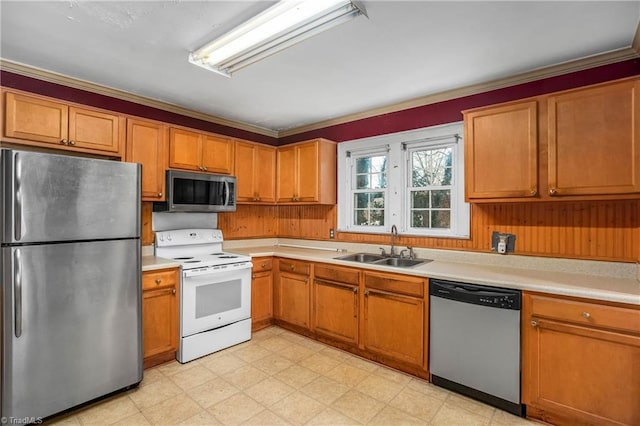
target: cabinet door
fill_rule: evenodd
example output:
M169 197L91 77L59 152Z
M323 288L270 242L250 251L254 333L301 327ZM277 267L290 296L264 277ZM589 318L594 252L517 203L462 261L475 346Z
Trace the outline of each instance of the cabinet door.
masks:
M263 146L256 146L255 151L255 165L254 186L256 189L258 201L272 203L276 201L276 196L275 192L276 184L276 149L271 147Z
M165 199L165 171L167 167L166 138L166 127L160 123L134 119L127 119L127 140L126 161L138 163L142 164L142 201L159 201Z
M320 158L319 157L319 142L315 141L297 146L296 159L297 164L296 173L296 193L297 201L306 202L317 202L319 199L319 175L318 170Z
M255 272L252 276L252 294L251 303L252 307L251 311L252 323L255 324L265 321L270 321L273 317L273 284L272 271L266 271L262 272Z
M201 170L201 134L185 130L175 128L171 128L169 139L169 167L174 168L190 170Z
M7 92L5 98L4 136L12 138L58 144L68 139L68 107L63 104L35 97Z
M297 150L295 146L290 147L280 148L277 151L277 202L289 202L293 201L297 195L297 184L296 180L297 176L297 164L296 160Z
M145 358L167 352L176 350L178 343L178 308L176 287L168 287L163 289L143 291L143 345Z
M201 164L205 171L214 173L227 174L232 174L234 170L234 150L235 144L233 139L229 138L207 135L202 135L202 162Z
M467 113L464 118L465 126L466 164L466 199L526 197L536 196L538 190L537 161L537 101L527 101L508 105L488 108Z
M111 114L85 109L73 107L69 107L69 129L68 133L69 145L81 148L94 149L107 152L116 153L120 153L120 125L121 117L117 115Z
M278 315L279 319L304 328L309 328L310 309L309 302L309 277L304 275L279 272L278 295Z
M640 81L635 80L557 94L548 98L549 186L549 195L587 195L640 193Z
M426 368L424 324L424 316L425 312L424 303L422 299L394 294L377 290L365 289L364 296L364 321L363 342L366 350L397 360L421 367Z
M340 283L316 278L313 283L314 301L313 317L314 331L320 334L324 334L338 340L355 345L358 343L358 286Z
M257 201L257 190L255 187L257 159L256 156L257 147L253 144L242 142L237 142L235 153L235 170L237 182L236 189L236 202L250 202Z
M640 393L640 337L556 321L526 316L523 339L523 402L537 411L546 421L556 424L640 424L640 411L637 406Z

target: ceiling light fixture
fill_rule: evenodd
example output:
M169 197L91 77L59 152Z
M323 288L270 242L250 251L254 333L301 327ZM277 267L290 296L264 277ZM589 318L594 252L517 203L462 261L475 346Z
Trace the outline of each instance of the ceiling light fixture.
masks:
M310 37L355 17L366 14L362 6L351 0L283 0L227 33L189 54L189 62L228 77L239 70Z

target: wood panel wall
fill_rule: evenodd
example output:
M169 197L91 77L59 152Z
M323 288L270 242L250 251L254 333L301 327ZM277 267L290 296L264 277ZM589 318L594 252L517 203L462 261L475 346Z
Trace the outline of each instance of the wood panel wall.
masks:
M640 200L622 200L618 201L600 201L492 204L472 205L471 216L471 237L466 239L417 237L400 236L397 241L399 245L416 247L490 252L491 232L496 231L516 234L516 253L523 255L631 262L640 261ZM329 229L337 229L337 208L333 206L263 206L239 205L236 212L218 214L219 228L223 230L226 239L266 238L281 237L329 240ZM390 241L389 235L336 232L336 241L388 245ZM153 244L150 203L143 203L143 244Z

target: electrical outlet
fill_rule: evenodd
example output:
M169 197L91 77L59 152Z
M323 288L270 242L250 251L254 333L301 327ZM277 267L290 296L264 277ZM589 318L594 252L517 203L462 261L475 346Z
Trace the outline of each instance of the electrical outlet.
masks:
M491 250L501 254L505 254L510 252L514 252L515 248L515 243L516 237L514 234L500 233L494 230L492 234L491 246Z
M330 228L329 233L329 237L330 239L334 239L335 237L335 232L334 228Z

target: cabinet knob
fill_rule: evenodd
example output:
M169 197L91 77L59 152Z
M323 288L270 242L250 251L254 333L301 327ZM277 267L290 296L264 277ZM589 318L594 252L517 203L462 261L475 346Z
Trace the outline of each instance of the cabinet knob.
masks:
M290 265L290 268L292 271L295 270L295 265Z
M203 167L203 171L207 171L207 167Z
M353 287L352 291L354 292L352 293L357 293L358 292L358 288L357 287Z
M255 279L256 277L256 276L254 273L252 276L252 279Z
M551 195L555 195L557 191L555 188L550 188L549 190L549 194Z
M582 312L581 316L586 319L590 318L590 313L588 312Z
M163 196L163 193L162 192L158 192L158 195L156 196L161 197Z
M538 322L536 320L532 320L531 322L531 326L536 327L538 326Z
M160 279L155 279L155 283L158 285L163 281Z
M369 291L367 290L365 290L364 293L365 296L368 296L369 295Z
M69 145L74 146L76 144L75 141L71 140L69 141Z
M172 290L172 294L176 295L174 294L176 294L176 290L174 287Z
M60 144L66 145L68 144L68 140L66 139L62 139L60 142Z
M535 196L537 193L538 192L534 189L533 188L530 192L531 197L532 196Z
M262 263L261 265L261 269L262 267L263 269L266 267L266 263Z

